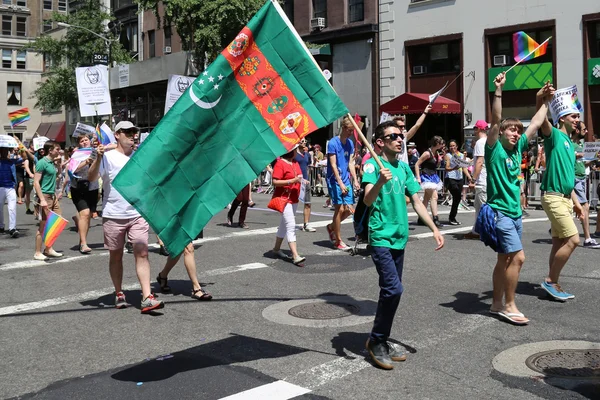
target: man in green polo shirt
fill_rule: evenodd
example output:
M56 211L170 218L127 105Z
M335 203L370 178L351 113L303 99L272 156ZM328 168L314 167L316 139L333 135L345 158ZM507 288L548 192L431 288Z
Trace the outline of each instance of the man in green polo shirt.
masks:
M576 153L575 170L575 180L574 191L576 196L584 211L583 219L581 222L585 239L582 247L596 249L600 248L600 244L597 243L595 239L591 238L589 222L589 212L590 208L587 196L587 182L586 167L592 164L591 160L587 162L583 160L584 154L584 150L581 143L585 137L585 125L581 122L579 122L571 134L571 139Z
M49 257L62 257L63 254L55 251L52 247L48 247L44 253L42 253L43 235L48 215L51 210L60 215L61 213L59 201L62 196L62 190L56 193L56 186L57 170L55 164L55 159L59 157L60 145L53 141L47 141L44 145L44 157L38 161L35 167L34 184L35 192L40 202L36 205L38 214L41 218L36 236L36 247L34 259L39 260L45 260Z
M553 127L546 118L541 128L544 139L544 149L546 156L546 170L542 179L541 189L544 194L542 198L542 205L551 223L552 247L549 258L549 273L540 286L553 298L563 302L576 297L572 294L565 292L558 283L560 273L575 249L579 244L579 233L572 216L573 209L579 218L583 219L583 210L574 191L575 179L575 149L569 135L575 129L580 117L579 109L569 96L561 102L554 99L561 95L555 92L552 103L558 105L553 110L558 128Z
M432 231L437 244L436 251L444 246L444 240L418 196L420 186L408 165L395 157L402 151L403 135L394 121L387 121L377 126L374 132L373 141L382 151L380 158L384 168L382 170L372 157L364 165L362 182L365 187L364 203L371 208L369 219L369 243L372 248L372 258L379 275L380 293L373 329L367 342L366 347L375 364L384 369L393 369L392 361L403 361L407 358L399 345L388 341L396 311L403 291L402 278L404 259L404 251L408 238L409 229L405 195L409 197L417 214Z
M515 118L508 118L502 121L502 89L506 81L505 73L501 73L495 79L494 83L496 87L492 108L492 117L491 128L487 137L485 151L485 163L487 170L487 204L495 213L497 246L497 261L493 274L493 299L490 313L497 316L503 320L518 325L525 325L530 321L518 309L515 302L515 294L519 276L525 257L521 240L522 232L522 209L520 203L520 181L522 153L528 149L529 143L545 120L548 108L546 104L551 98L551 87L548 82L537 94L537 98L542 104L524 134L522 122Z

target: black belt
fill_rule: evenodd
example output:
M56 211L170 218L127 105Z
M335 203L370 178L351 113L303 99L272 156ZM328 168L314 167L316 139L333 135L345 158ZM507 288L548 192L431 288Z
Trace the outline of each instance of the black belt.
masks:
M571 195L566 195L562 193L556 192L545 192L545 195L549 195L561 197L566 198L571 198Z

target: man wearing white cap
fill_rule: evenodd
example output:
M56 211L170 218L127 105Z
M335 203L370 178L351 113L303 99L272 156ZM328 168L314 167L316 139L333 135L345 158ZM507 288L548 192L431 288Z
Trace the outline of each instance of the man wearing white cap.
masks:
M471 181L469 183L470 187L474 187L475 191L474 205L475 207L475 222L483 204L487 203L487 172L484 157L487 138L488 123L483 120L478 120L474 126L474 132L476 137L478 138L475 144L473 152L474 170ZM479 239L479 234L475 232L475 223L473 223L473 227L471 231L464 235L464 239Z
M563 302L576 297L564 291L558 283L561 271L575 249L579 244L579 233L571 215L574 209L578 218L583 218L583 209L577 198L574 188L575 178L575 150L569 134L575 130L580 118L576 87L562 89L555 92L550 106L554 121L557 125L558 129L552 126L547 118L541 128L544 139L544 148L546 156L546 170L542 178L541 190L545 192L542 198L542 205L551 223L552 247L549 259L549 274L540 286L555 299ZM538 100L537 109L542 106Z
M115 288L115 307L119 309L129 306L122 291L123 269L123 252L126 239L133 244L133 250L135 259L136 271L142 290L143 298L141 305L141 312L145 313L164 307L163 302L155 299L150 286L150 266L148 260L148 241L149 225L137 211L112 186L112 182L129 160L133 152L135 144L134 139L139 130L134 124L128 121L120 121L115 128L115 138L117 142L116 150L105 152L104 146L100 144L97 150L98 155L89 168L88 177L90 181L97 180L100 175L103 181L104 200L102 210L104 238L104 245L109 251L109 272Z

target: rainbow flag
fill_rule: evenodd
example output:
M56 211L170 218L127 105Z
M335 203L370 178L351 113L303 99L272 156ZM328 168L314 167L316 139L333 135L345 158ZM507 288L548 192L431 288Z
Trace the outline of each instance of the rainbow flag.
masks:
M62 232L67 225L68 221L59 215L52 211L50 211L46 223L43 235L43 241L46 247L50 247L54 244L58 237Z
M95 129L95 135L98 142L104 145L107 145L115 142L115 139L109 127L104 123L100 126L98 123Z
M548 44L548 39L540 45L523 31L520 31L513 34L513 43L514 59L516 62L527 61L537 57L542 56L546 53Z
M30 120L30 115L29 110L28 108L24 108L15 111L8 114L11 126L12 127L17 126L29 120Z

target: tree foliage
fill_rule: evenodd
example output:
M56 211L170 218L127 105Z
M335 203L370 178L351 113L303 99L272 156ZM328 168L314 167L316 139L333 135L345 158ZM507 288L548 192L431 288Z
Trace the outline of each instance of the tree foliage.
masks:
M69 109L78 108L78 102L75 72L76 67L92 65L93 53L109 54L110 60L119 63L128 63L133 60L119 42L117 36L106 28L106 22L113 19L104 8L100 0L86 0L80 2L81 6L75 13L64 15L66 14L53 13L52 21L67 23L74 26L66 29L66 33L60 37L53 37L46 33L26 46L28 50L40 53L49 61L43 80L33 94L37 100L36 107L44 109L58 109L63 106ZM75 27L75 25L86 28L107 38L111 41L108 47L105 40L83 29Z
M154 0L136 0L142 10L152 10L162 26L171 26L175 28L181 39L183 50L191 52L195 66L199 71L203 70L205 65L213 61L224 48L230 43L256 12L264 4L265 0L170 0L166 1Z

